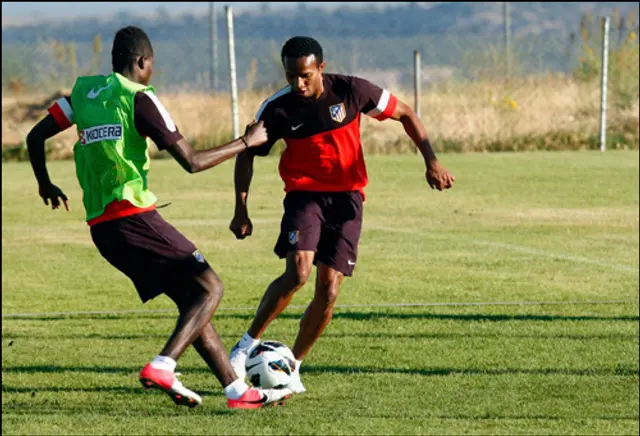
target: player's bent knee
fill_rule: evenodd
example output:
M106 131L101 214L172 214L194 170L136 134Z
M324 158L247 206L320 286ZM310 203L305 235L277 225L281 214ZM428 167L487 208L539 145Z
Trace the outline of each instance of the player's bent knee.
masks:
M319 289L316 290L316 296L324 303L326 307L332 307L336 302L338 297L339 291L339 286L337 282L333 281L329 281L319 285Z
M297 267L292 269L288 269L285 273L285 277L293 292L294 291L302 287L307 281L310 274L310 268L302 265L298 265Z
M219 301L223 297L224 291L224 287L221 281L217 276L212 270L208 270L198 276L198 281L207 293L207 299L215 301Z
M297 288L302 287L307 281L310 274L310 268L305 267L301 267L296 269L295 273L294 280L296 287Z
M288 253L286 270L284 274L284 279L286 280L287 286L291 288L292 291L295 291L302 287L307 281L313 266L313 261L315 253L310 251L293 251Z

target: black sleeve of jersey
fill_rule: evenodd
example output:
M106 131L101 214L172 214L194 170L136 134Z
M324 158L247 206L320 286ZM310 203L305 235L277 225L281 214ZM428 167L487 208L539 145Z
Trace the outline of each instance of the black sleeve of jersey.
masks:
M353 76L351 78L351 83L352 89L359 112L366 113L374 109L377 105L383 92L383 89L365 79Z
M267 135L268 139L266 143L258 147L249 148L248 152L255 156L267 156L275 143L281 138L280 129L276 121L272 103L269 103L264 109L258 120L259 121L264 121L264 124L267 131Z
M137 92L134 101L134 120L136 129L141 136L151 138L159 150L164 150L168 147L177 143L183 136L170 118L168 113L164 116L161 114L160 109L152 99L143 92ZM169 121L165 119L165 116L169 117Z

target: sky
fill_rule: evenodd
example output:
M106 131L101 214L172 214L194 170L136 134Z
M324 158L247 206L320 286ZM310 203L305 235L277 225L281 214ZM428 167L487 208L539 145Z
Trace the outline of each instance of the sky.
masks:
M68 18L111 15L123 11L138 14L155 14L160 8L164 8L170 15L181 14L188 12L192 14L203 14L208 12L208 2L67 2L2 2L2 25L18 25L41 21L58 20ZM335 8L342 5L362 5L378 3L389 7L389 3L381 2L268 2L271 10L296 8L301 3L311 7ZM260 9L261 4L254 2L215 2L221 12L225 5L231 5L236 11L246 11L252 8Z

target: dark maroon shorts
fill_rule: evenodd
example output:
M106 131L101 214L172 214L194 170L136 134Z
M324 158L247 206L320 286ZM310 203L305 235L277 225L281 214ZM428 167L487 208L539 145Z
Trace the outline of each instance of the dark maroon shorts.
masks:
M347 276L351 276L357 260L358 244L361 232L363 211L363 196L358 192L322 192L294 191L286 194L284 201L284 213L281 224L281 232L273 251L282 259L291 251L315 251L314 266L319 261L331 267Z
M92 239L103 257L110 263L132 280L143 303L163 293L179 290L184 287L186 281L211 268L193 243L163 219L156 210L100 223L91 227Z

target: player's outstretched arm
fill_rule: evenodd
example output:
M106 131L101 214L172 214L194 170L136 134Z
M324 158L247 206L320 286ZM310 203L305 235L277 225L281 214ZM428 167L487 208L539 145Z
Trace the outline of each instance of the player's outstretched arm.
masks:
M248 126L245 135L230 142L214 148L203 150L196 150L183 138L179 140L174 144L167 147L167 150L186 171L190 173L195 173L209 169L225 161L250 147L255 147L264 144L267 140L267 134L262 121L258 123L253 123Z
M234 216L230 225L230 229L238 239L243 239L252 234L252 223L248 216L247 202L249 189L253 174L254 155L248 152L242 152L237 156L235 164L234 173L235 203L235 209Z
M455 177L446 170L438 161L436 157L427 135L426 130L415 112L406 104L399 100L391 118L402 123L405 131L420 151L424 159L426 167L426 178L430 186L439 190L448 189L452 187Z
M58 123L52 115L49 114L35 126L34 126L27 136L26 140L29 157L32 167L39 186L39 194L47 206L51 200L51 206L54 210L60 208L60 199L62 200L67 211L70 210L67 196L56 186L51 181L46 167L45 148L45 141L64 130L59 127Z

